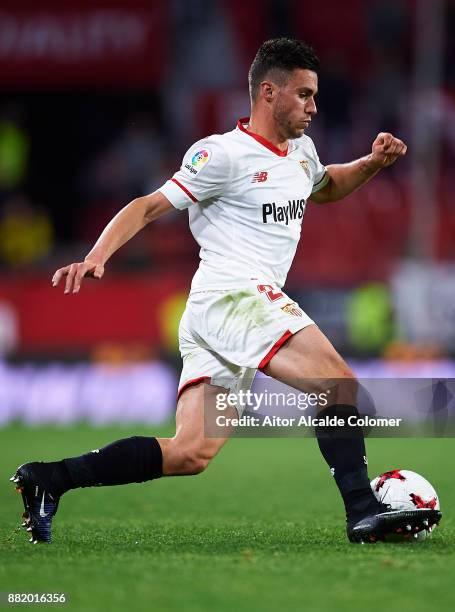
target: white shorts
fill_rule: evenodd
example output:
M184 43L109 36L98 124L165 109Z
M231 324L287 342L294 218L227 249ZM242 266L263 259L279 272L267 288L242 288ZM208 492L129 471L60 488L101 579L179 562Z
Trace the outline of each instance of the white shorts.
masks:
M183 364L179 387L179 396L188 386L204 381L229 389L233 393L250 388L257 369L263 369L282 345L292 334L314 323L298 305L283 292L275 286L252 281L250 285L234 290L194 292L189 297L179 328L179 343Z

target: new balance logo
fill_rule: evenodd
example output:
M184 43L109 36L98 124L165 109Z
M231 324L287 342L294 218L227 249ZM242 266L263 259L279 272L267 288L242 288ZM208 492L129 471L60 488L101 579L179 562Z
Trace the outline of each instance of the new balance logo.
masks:
M260 183L265 182L268 178L268 172L266 171L261 171L256 173L255 173L251 182L254 183Z

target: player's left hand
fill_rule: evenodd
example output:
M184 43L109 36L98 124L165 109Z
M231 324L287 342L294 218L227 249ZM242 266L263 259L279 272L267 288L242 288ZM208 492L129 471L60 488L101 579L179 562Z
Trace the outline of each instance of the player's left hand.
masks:
M372 152L370 158L372 164L378 169L390 166L400 157L405 156L407 149L406 143L389 133L379 133L372 145Z

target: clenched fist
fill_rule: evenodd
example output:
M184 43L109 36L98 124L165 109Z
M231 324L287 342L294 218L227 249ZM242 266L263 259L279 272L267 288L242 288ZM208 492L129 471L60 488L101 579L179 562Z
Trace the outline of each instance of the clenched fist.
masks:
M373 167L379 169L392 165L398 158L405 155L407 150L406 144L401 140L388 133L379 133L372 145L372 152L370 156L370 161Z

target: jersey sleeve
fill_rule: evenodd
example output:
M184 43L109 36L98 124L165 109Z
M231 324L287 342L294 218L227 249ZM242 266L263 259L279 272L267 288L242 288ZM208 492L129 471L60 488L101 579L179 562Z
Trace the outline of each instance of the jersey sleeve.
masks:
M222 192L224 187L229 181L231 170L231 165L229 155L216 137L209 137L195 143L185 154L180 169L159 190L171 203L175 207L182 210L190 207L193 203L202 201L219 196Z
M311 150L310 162L312 171L313 184L312 193L314 193L326 186L329 181L329 176L326 168L320 161L313 141L309 139Z

